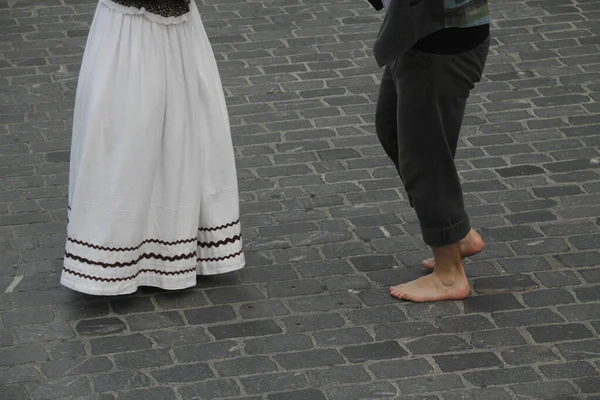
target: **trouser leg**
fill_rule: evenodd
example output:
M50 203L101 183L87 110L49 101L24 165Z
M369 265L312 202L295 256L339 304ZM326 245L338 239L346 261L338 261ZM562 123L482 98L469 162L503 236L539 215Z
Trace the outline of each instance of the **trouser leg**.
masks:
M383 73L377 102L375 118L375 125L378 138L384 150L395 166L402 180L402 178L399 167L398 126L398 122L397 118L398 112L398 95L395 83L390 70L390 67L386 66ZM409 201L412 207L412 200L409 194Z
M378 136L384 148L397 167L416 212L421 226L424 241L431 246L443 246L456 243L466 236L471 227L464 207L462 189L454 161L460 130L468 96L475 83L480 79L487 54L488 41L476 49L457 55L431 55L410 51L386 68L390 75L384 73L377 111L376 123ZM390 133L393 122L390 111L393 91L388 77L393 81L396 94L396 143ZM398 151L393 150L395 143Z

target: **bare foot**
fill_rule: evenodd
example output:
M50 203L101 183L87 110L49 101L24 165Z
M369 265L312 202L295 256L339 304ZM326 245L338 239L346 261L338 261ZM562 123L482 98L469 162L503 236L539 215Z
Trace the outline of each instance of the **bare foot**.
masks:
M441 275L435 271L428 275L407 283L398 285L390 288L391 295L400 299L415 302L429 302L447 300L461 300L467 298L470 294L470 286L468 280L464 274Z
M469 257L481 252L485 245L484 241L478 233L473 229L471 229L467 236L459 242L460 246L461 257L464 258ZM435 258L429 258L422 261L422 267L427 269L431 269L435 268Z

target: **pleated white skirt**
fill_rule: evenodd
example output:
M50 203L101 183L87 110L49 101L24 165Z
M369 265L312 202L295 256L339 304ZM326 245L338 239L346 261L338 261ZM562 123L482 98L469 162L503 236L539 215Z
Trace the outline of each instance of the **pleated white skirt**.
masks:
M240 229L237 178L227 110L216 62L198 11L193 1L190 13L174 18L164 18L101 0L95 14L84 55L77 91L74 116L70 176L68 237L61 284L78 291L96 295L117 295L135 292L139 286L152 286L167 289L182 289L196 285L196 274L210 275L233 271L245 266Z

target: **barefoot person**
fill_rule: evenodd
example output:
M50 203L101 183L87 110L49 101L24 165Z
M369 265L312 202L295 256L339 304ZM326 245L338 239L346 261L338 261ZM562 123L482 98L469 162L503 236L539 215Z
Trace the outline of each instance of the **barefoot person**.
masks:
M218 274L236 270L245 266L240 231L237 180L227 110L215 59L194 0L99 0L84 54L76 95L71 156L68 236L61 283L74 290L94 295L120 295L135 292L139 286L150 286L173 290L195 286L197 274Z
M432 247L434 258L423 261L423 266L434 269L432 273L409 283L401 284L390 289L392 295L401 299L419 302L458 299L463 299L470 295L470 288L462 263L462 258L475 254L483 248L483 240L471 227L465 210L461 185L454 162L460 129L470 91L481 78L489 48L489 16L487 0L383 0L368 0L377 10L386 5L387 12L374 47L374 54L379 65L385 66L376 111L376 131L382 146L395 165L404 184L410 203L416 211L425 243Z

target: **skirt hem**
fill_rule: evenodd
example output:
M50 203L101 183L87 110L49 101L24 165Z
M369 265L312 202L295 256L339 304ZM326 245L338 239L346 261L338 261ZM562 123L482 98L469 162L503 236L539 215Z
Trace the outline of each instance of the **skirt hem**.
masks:
M130 285L125 286L120 290L110 290L115 288L109 285L105 288L95 287L91 287L87 285L82 285L68 278L64 273L60 281L61 285L67 288L83 294L98 296L111 296L128 295L137 292L140 287L152 287L170 291L184 290L196 286L198 280L194 279L193 282L186 275L185 279L168 281L166 280L149 280L145 282L134 282ZM245 265L245 261L243 260L238 263L213 271L200 273L198 270L194 277L201 276L210 276L231 273L242 269Z

